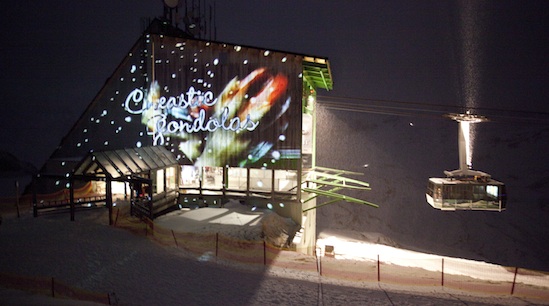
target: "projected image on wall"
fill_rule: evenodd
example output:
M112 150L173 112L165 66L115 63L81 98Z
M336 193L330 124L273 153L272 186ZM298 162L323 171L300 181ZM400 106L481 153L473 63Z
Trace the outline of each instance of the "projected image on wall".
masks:
M145 86L136 88L129 92L124 103L124 110L141 122L153 144L165 146L176 154L181 163L198 167L256 167L295 168L301 155L301 104L300 71L286 61L288 57L267 52L259 54L256 49L249 51L239 47L229 48L212 44L193 45L166 38L159 38L158 42L150 45L154 54L154 75Z

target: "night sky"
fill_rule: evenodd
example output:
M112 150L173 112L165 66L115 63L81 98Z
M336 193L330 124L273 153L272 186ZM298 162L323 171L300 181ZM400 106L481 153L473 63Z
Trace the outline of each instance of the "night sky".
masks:
M535 252L547 254L545 218L549 213L548 199L544 191L549 188L549 166L544 153L549 149L549 56L549 1L280 1L251 0L247 1L216 1L216 41L325 57L329 58L334 81L334 91L318 91L322 101L334 101L364 105L386 101L407 107L406 117L396 116L385 108L386 115L323 110L320 118L339 125L336 132L324 125L319 130L325 134L319 136L319 161L331 163L320 166L341 166L356 171L366 163L370 164L366 178L375 188L371 199L383 207L378 210L369 209L371 225L356 230L371 230L377 226L381 232L406 240L410 231L425 232L425 244L416 247L434 250L433 246L452 240L438 234L447 231L476 230L488 240L479 239L474 242L487 251L484 255L497 261L497 255L513 247L514 241L520 241L519 245L535 247L513 256L518 260ZM142 19L161 16L163 6L160 0L75 1L52 0L48 1L3 1L0 5L1 23L1 85L2 90L1 151L6 151L40 168L86 108L144 30ZM438 115L424 118L415 108L428 109L434 106L451 111L470 109L474 112L493 116L493 123L486 123L478 139L487 141L474 164L510 185L509 210L503 213L441 214L425 203L424 190L427 178L457 167L455 134L458 128ZM507 228L515 230L505 234L508 244L492 245L488 234ZM531 267L548 270L547 256L538 253ZM334 136L339 149L346 148L340 159L330 151L330 135ZM342 214L358 216L363 212L340 210ZM386 177L390 170L399 177ZM426 223L426 216L437 221ZM402 196L402 190L413 193ZM408 228L398 227L404 221Z
M549 90L546 85L549 68L548 52L549 4L544 1L408 1L276 1L217 1L216 6L216 41L329 57L335 83L333 92L319 94L342 97L464 106L473 98L476 107L549 113ZM1 9L2 19L2 53L1 76L4 118L1 122L1 150L7 151L40 167L103 85L143 30L142 19L162 15L162 1L72 1L54 0L50 1L3 1ZM368 103L360 99L354 103Z

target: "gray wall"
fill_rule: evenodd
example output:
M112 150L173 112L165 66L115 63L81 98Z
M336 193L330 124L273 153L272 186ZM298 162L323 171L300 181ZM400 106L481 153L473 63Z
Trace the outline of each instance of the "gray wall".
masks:
M489 122L478 125L473 158L473 168L486 172L507 185L508 197L507 211L501 212L464 211L446 212L433 209L425 200L425 189L429 177L444 177L443 170L458 169L457 141L457 122L433 117L412 117L343 111L325 108L319 102L317 130L317 164L321 166L363 172L359 178L371 184L372 190L349 193L380 205L378 209L361 205L341 202L318 209L317 226L319 231L326 229L342 229L363 232L378 232L388 237L402 247L438 254L468 258L506 265L549 271L549 228L545 224L549 218L549 195L544 191L549 190L549 164L544 162L548 146L549 128L539 125Z

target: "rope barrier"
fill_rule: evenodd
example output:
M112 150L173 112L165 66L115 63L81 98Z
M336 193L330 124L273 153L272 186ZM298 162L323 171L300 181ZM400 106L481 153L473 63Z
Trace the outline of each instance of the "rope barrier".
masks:
M306 272L328 278L359 282L373 282L412 286L435 287L445 287L468 292L488 293L502 295L549 300L549 273L492 265L480 265L459 259L447 258L396 258L378 255L371 259L362 260L342 259L337 256L323 254L307 255L288 249L280 248L270 244L264 240L251 241L228 236L222 233L205 233L179 232L156 225L153 221L146 219L141 222L135 222L121 216L118 223L120 227L136 227L144 223L148 237L162 245L176 247L206 260L221 260L255 266L267 266ZM490 275L497 275L497 279L490 279ZM469 274L473 269L475 276Z

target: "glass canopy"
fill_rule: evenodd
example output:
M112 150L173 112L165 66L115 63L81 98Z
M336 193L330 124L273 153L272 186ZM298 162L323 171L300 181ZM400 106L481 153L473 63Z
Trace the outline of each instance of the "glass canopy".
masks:
M164 168L179 164L175 158L165 147L159 146L146 147L97 152L90 152L78 165L73 175L80 176L110 177L114 179Z

